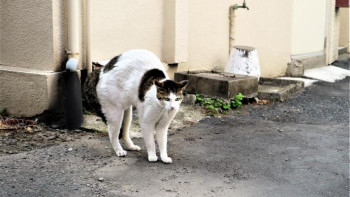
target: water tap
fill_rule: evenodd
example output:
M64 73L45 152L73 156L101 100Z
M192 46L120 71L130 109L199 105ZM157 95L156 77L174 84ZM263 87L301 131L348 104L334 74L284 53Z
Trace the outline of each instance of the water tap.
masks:
M234 5L234 8L235 10L241 8L249 10L249 9L246 5L246 4L245 0L244 1L242 5L243 6L240 6L237 4Z

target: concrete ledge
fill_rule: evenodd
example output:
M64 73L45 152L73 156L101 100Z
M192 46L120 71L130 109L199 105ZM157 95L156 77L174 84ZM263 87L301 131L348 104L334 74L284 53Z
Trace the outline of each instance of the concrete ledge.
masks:
M318 53L306 54L302 55L292 56L291 59L291 63L289 64L287 69L286 76L298 77L303 76L303 71L307 69L316 68L327 65L326 64L326 55L324 52L320 52Z
M304 82L302 81L291 80L285 79L267 78L261 77L259 81L259 85L265 85L282 86L287 86L292 84L296 86L297 91L298 91L304 88Z
M347 47L339 47L338 51L338 55L346 54L348 50Z
M179 72L175 73L175 80L178 81L185 80L189 80L189 83L186 89L187 93L198 93L210 96L226 98L232 98L240 93L248 97L252 97L257 95L258 87L258 78L256 77L227 73L216 72L206 71L192 71L188 72Z
M62 72L50 72L10 67L4 66L0 66L0 87L0 107L7 108L8 112L13 115L23 117L28 117L40 114L46 110L58 108L63 106L63 81L61 80Z
M294 94L304 88L304 82L302 81L288 80L281 79L267 78L260 78L258 90L258 98L261 99L284 101L291 97Z

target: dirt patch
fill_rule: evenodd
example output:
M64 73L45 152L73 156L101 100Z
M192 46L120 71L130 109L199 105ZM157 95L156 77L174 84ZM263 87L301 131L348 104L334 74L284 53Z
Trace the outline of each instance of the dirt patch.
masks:
M104 136L108 136L106 124L97 116L90 115L88 116L84 116L85 122L82 128L77 130L69 130L61 128L59 123L46 124L42 123L38 123L33 119L20 119L10 118L11 121L4 121L10 119L3 116L0 118L0 122L2 121L9 124L1 124L0 131L0 156L10 154L15 154L36 149L57 145L63 142L70 142L79 139L84 136L99 137ZM204 116L200 111L198 107L190 105L182 105L176 117L171 124L169 130L169 135L173 135L175 132L180 131L184 128L198 123ZM141 136L140 129L136 115L135 113L130 135L135 138L140 138Z
M57 125L52 125L52 127L47 126L43 124L35 123L33 124L34 120L20 120L16 122L28 122L32 123L31 125L15 124L4 126L0 130L0 155L12 154L16 154L21 152L28 151L35 149L42 148L59 144L59 143L73 141L87 135L94 136L103 136L107 134L103 133L89 132L82 130L71 130L55 128ZM2 117L3 121L6 118ZM16 120L15 118L11 120Z

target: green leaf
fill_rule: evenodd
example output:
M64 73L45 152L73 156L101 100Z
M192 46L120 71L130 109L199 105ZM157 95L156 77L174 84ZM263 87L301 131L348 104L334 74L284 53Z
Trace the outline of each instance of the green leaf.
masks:
M209 105L208 108L212 110L216 109L215 108L213 105Z

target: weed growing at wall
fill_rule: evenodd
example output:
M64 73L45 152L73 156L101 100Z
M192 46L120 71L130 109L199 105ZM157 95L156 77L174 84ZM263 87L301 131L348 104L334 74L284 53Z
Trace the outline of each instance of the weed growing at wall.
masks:
M203 106L207 114L213 116L220 114L227 114L228 111L234 109L238 108L242 106L242 101L244 96L240 93L238 94L233 98L229 100L224 99L220 98L215 98L205 97L197 93L196 96L196 103L200 105L201 106Z

